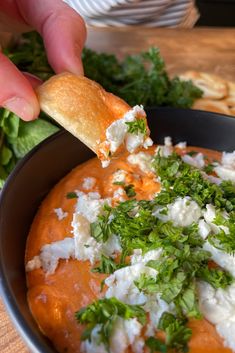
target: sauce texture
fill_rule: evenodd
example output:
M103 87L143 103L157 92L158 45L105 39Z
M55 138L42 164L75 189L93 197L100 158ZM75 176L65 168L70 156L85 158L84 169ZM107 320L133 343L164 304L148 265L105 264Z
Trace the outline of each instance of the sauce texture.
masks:
M73 259L61 260L53 275L46 275L42 268L27 272L28 302L32 313L40 329L53 343L58 352L80 352L81 336L83 328L75 319L74 313L98 298L103 297L104 294L100 292L100 283L107 275L91 272L92 266L89 261L80 261ZM101 167L99 160L95 158L79 166L72 171L54 187L43 202L34 219L27 241L25 263L40 253L42 246L68 237L73 237L71 224L75 206L77 199L69 199L65 196L70 192L77 190L87 193L92 191L99 192L102 198L113 197L114 192L120 187L113 184L113 175L118 169L127 171L126 178L127 184L133 184L136 194L136 199L152 199L154 194L158 192L160 187L154 174L142 172L138 166L127 162L127 153L113 161L106 170ZM230 353L230 349L224 347L223 341L216 331L213 325L204 319L200 320L192 319L189 323L193 333L189 343L190 353ZM219 160L221 155L217 152L194 147L191 149L201 152L211 160ZM84 179L88 177L95 178L95 183L91 189L84 190ZM64 218L59 220L54 210L58 207L69 214ZM147 153L153 153L154 149L150 148ZM128 200L127 195L123 195L124 199Z

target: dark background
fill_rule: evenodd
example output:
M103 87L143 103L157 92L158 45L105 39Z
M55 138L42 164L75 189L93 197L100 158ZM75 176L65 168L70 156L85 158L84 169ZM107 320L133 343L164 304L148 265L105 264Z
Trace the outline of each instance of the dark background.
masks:
M196 4L198 9L200 13L200 17L195 26L219 26L230 27L235 26L235 0L196 0Z

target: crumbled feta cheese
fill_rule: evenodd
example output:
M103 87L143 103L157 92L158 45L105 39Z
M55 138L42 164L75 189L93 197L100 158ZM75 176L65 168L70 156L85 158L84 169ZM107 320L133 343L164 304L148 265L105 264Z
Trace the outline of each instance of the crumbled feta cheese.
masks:
M200 221L199 219L198 227L199 235L204 239L206 239L210 232L211 232L211 227L204 221L206 220L201 219Z
M174 146L181 149L185 149L187 147L187 143L185 142L180 142Z
M147 137L144 141L143 146L146 150L147 149L153 145L153 140L149 137Z
M134 281L138 279L142 273L154 277L156 277L157 272L155 270L140 263L138 263L133 265L122 268L116 271L111 275L105 279L105 283L108 288L106 292L106 298L114 297L128 304L142 304L146 302L147 298L145 294L139 291L137 287L135 286Z
M101 328L101 324L97 324L92 331L91 336L91 340L88 340L82 341L80 348L81 348L81 352L86 353L108 353L108 352L105 346L101 341L101 338L99 333Z
M140 146L144 144L145 139L145 135L141 133L134 134L128 133L126 135L126 149L131 153L132 153Z
M202 171L202 175L204 178L205 179L211 182L212 183L217 184L215 185L219 185L222 181L220 178L216 177L213 175L209 175L203 172Z
M86 218L82 215L78 213L74 213L73 218L72 225L74 237L75 247L75 255L76 259L84 261L89 259L92 264L99 259L101 255L102 243L99 243L91 236L90 231L90 223L87 218Z
M173 146L161 145L159 145L155 150L155 154L158 154L159 153L161 157L168 157L172 154L173 150Z
M118 316L113 326L112 331L110 338L110 342L109 353L121 353L125 352L128 347L131 346L134 353L142 353L143 349L140 349L141 345L143 347L142 342L140 342L141 338L139 337L141 333L142 325L138 322L136 318L126 320ZM99 334L101 326L100 324L97 324L92 331L91 336L91 340L86 340L82 342L81 347L81 351L85 353L108 353L104 344L100 342L100 334Z
M65 259L74 258L75 254L74 238L67 237L62 240L54 242L45 245L41 248L40 255L35 257L26 264L26 271L31 271L38 268L42 267L44 271L48 275L53 274L55 270L58 265L59 259Z
M143 256L142 254L142 250L140 249L136 249L133 251L133 255L131 257L131 264L133 265L139 263L146 264L151 260L155 260L159 259L159 258L161 254L162 250L160 247L159 249L151 250L146 253Z
M118 317L114 324L113 330L110 339L110 352L113 353L121 353L125 352L128 347L133 345L133 349L135 346L135 341L137 340L135 339L139 337L141 333L142 325L138 322L136 318L126 320L120 317Z
M113 198L116 199L121 202L125 201L125 197L122 197L126 195L126 194L123 188L119 187L119 188L115 190L113 194Z
M82 261L89 260L92 264L96 261L99 260L102 254L106 256L112 256L116 252L121 251L120 243L116 235L111 235L106 243L100 243L95 240L91 235L90 230L90 223L85 217L78 213L74 213L73 218L72 224L74 237L75 247L75 258Z
M235 324L234 320L235 318L234 316L226 320L222 321L216 325L216 329L220 336L223 337L224 341L224 346L231 348L234 352L235 350L235 338L234 340L235 334Z
M218 249L212 245L211 245L207 240L203 246L203 249L210 252L212 255L212 260L220 266L225 269L229 272L235 277L235 256L231 254L226 253Z
M199 306L201 311L207 320L214 324L218 332L224 340L224 344L233 350L235 350L235 285L234 283L225 289L215 289L209 284L205 282L198 282L199 296Z
M164 145L168 147L171 147L172 145L172 138L170 136L166 136L164 139Z
M206 210L203 211L203 215L205 220L210 227L216 235L220 230L223 230L227 235L229 232L229 231L228 227L221 225L217 225L213 223L214 220L216 216L216 210L215 206L211 204L207 204L206 206ZM220 212L222 216L226 219L228 218L228 214L225 212Z
M62 208L55 208L54 211L56 213L58 220L62 220L68 216L68 213L63 211Z
M148 153L144 152L140 152L136 154L131 154L127 157L127 161L131 164L135 165L139 165L138 166L142 172L147 173L152 173L154 170L152 166L153 157Z
M163 299L159 298L162 296L158 293L153 295L149 295L145 304L143 307L145 311L149 313L150 323L150 325L148 329L150 332L155 329L157 328L159 321L161 317L164 312L170 312L174 314L175 314L175 307L174 303L169 303L171 304L166 303Z
M228 166L219 165L214 168L215 173L223 180L230 181L234 183L235 183L235 169L232 168Z
M34 256L32 260L28 261L26 265L26 272L28 272L32 271L41 267L42 265L40 258L40 256L36 255L38 256Z
M100 194L96 192L89 192L88 194L80 193L80 194L77 201L76 208L76 212L82 215L87 218L90 223L95 222L97 218L97 216L101 213L103 206L105 203L110 204L110 199L102 199L100 198Z
M105 256L110 257L110 256L114 256L115 253L121 252L122 248L121 247L120 241L118 237L116 235L112 234L107 241L108 242L102 243L102 252Z
M118 170L114 172L113 177L113 178L112 182L115 183L119 182L123 183L121 182L125 183L126 179L126 175L128 174L125 170L119 169Z
M167 208L167 214L161 214L161 213L163 209L161 208L156 208L156 210L154 210L153 215L163 221L172 221L175 226L180 226L185 227L195 222L196 223L202 215L202 213L201 209L198 204L189 197L183 197L185 198L178 197L173 203L168 205Z
M88 177L84 178L82 186L83 189L88 190L92 189L95 185L96 183L96 179L93 177Z
M106 129L106 140L109 144L111 153L116 152L120 145L125 142L126 143L126 147L129 152L133 152L136 148L142 145L146 147L150 146L152 144L152 140L148 137L141 133L133 134L128 133L128 127L127 122L132 122L136 120L136 116L139 116L145 118L146 115L143 109L143 106L139 106L135 106L129 111L125 114L123 118L115 121Z
M228 152L223 152L222 155L221 162L224 166L225 165L229 166L235 169L235 151L234 151L230 153Z
M229 153L223 152L221 162L221 164L218 164L214 169L214 170L219 177L223 180L233 181L231 182L235 183L235 151L231 152L233 153Z
M189 156L191 155L186 154L181 157L184 162L192 166L200 169L204 168L205 164L205 162L204 157L202 153L199 153L194 156Z

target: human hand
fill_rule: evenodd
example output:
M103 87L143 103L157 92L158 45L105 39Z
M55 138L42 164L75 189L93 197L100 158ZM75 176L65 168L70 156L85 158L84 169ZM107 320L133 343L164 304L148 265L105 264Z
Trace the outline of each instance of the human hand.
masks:
M0 13L4 14L4 18L7 18L7 25L11 25L13 29L25 30L27 28L35 29L40 33L43 38L49 62L56 73L67 71L81 75L83 71L81 59L81 54L86 36L86 31L84 23L81 17L72 9L61 0L6 0L0 2ZM0 93L0 105L8 109L18 115L24 120L33 120L38 116L40 109L39 104L34 89L41 81L32 75L20 72L10 60L0 52L0 75L2 83Z

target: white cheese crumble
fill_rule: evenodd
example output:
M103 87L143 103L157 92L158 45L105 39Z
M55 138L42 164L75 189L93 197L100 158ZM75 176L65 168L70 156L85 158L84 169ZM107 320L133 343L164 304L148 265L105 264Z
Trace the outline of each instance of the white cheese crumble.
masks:
M199 219L198 227L199 235L204 239L206 239L210 233L211 231L211 227L204 221L206 220L201 219L200 221Z
M108 288L105 295L108 298L115 297L121 301L127 304L138 305L146 303L147 298L145 294L139 291L139 290L133 282L138 279L141 274L145 274L149 276L156 277L157 271L149 267L148 267L141 263L138 263L133 265L122 268L116 271L104 280Z
M139 263L144 264L144 265L151 260L158 260L162 252L162 249L161 248L157 249L151 250L146 253L143 255L141 249L136 249L134 250L132 255L131 256L131 264L133 265Z
M144 111L143 106L136 105L129 111L125 114L123 118L115 121L106 129L106 140L110 145L110 149L111 153L116 152L120 145L125 142L127 150L132 153L136 148L142 145L147 148L153 144L152 140L148 137L141 133L134 134L128 133L128 125L125 123L135 121L137 116L144 118L147 116Z
M110 204L110 199L101 199L100 194L97 192L90 192L87 194L80 192L77 202L76 207L76 212L84 216L91 223L96 221L97 217L101 212L102 208L105 203Z
M65 212L61 209L63 208L54 208L54 211L57 216L58 220L62 220L68 216L68 212Z
M221 163L217 165L214 169L214 170L219 177L223 180L227 180L232 182L235 183L235 151L231 152L233 153L229 153L223 152L222 156Z
M199 169L200 169L204 168L205 164L205 162L204 157L202 153L198 153L194 156L190 156L189 154L186 154L181 157L184 162L190 165Z
M225 289L215 289L209 284L205 282L199 282L198 286L199 292L199 306L201 311L207 320L214 324L219 334L223 337L225 345L235 351L235 285L234 283Z
M44 271L48 275L53 274L58 265L60 259L65 259L74 258L75 254L74 239L69 237L67 237L62 240L54 242L44 245L41 249L39 256L36 256L26 264L26 271L31 271L40 267L42 267Z
M96 183L96 179L93 177L87 177L83 179L83 182L82 187L84 190L88 190L92 189L95 185Z
M131 154L127 157L127 161L131 164L136 165L139 167L142 172L147 173L152 173L154 170L152 166L153 157L148 153L144 152L140 152L136 154Z
M100 243L95 240L91 235L90 230L90 224L87 218L82 215L76 212L73 216L72 226L73 230L75 246L75 258L82 261L89 260L92 264L96 261L99 260L102 254L106 256L111 256L115 253L121 251L120 243L118 239L115 235L110 236L106 243Z
M201 172L202 175L204 179L205 179L211 182L212 183L217 184L215 185L219 185L222 181L221 179L213 175L209 175L204 172Z
M150 322L148 327L149 335L152 335L152 333L157 328L159 321L161 317L164 312L169 312L175 314L175 306L173 302L169 304L159 297L162 296L158 293L154 295L149 295L145 304L143 307L145 311L149 313Z
M100 332L101 326L100 324L97 324L92 331L91 336L91 340L88 340L82 341L80 348L82 353L108 353L105 346L102 342L100 342L101 340L99 332Z
M73 218L72 225L74 237L75 247L75 255L76 259L84 261L89 260L92 264L99 259L101 254L102 244L98 242L91 236L90 231L90 222L83 215L78 213L74 213Z
M187 143L184 141L185 142L180 142L174 146L180 149L185 149L187 147Z
M125 190L123 188L119 187L119 188L115 190L113 194L113 198L119 201L120 202L121 202L125 201L125 197L124 197L126 194Z
M32 260L28 261L26 265L26 272L28 272L32 271L36 269L39 269L42 265L40 258L41 257L37 255L35 256L34 256Z
M168 136L164 138L164 145L160 145L156 148L155 153L156 154L160 153L160 156L165 157L167 157L171 155L173 151L173 148L172 141L171 137Z
M179 197L171 204L167 205L166 210L167 208L167 214L161 214L164 208L160 207L159 209L159 207L154 210L153 215L163 221L172 221L175 226L180 226L185 227L195 222L196 223L202 215L202 213L201 209L197 203L189 197L188 198L187 196L183 198Z
M226 253L216 248L207 241L206 241L204 245L203 244L203 249L210 252L212 255L212 260L220 266L232 274L233 277L235 277L235 256L231 254Z
M216 210L215 206L211 204L207 204L206 206L206 210L203 211L203 215L206 222L210 227L212 231L216 234L221 230L223 230L227 235L229 232L229 231L228 227L221 225L217 225L213 223L215 219L216 215ZM228 218L228 214L224 211L219 213L226 219Z
M113 326L112 331L110 338L109 353L121 353L125 352L128 347L131 346L134 353L143 353L144 340L139 337L142 329L142 325L138 322L136 318L126 320L120 317L118 317ZM102 325L97 324L93 330L91 336L91 341L85 340L81 345L81 351L85 353L108 353L104 344L100 342L100 336L99 332Z
M126 175L128 174L127 171L120 169L119 169L113 173L113 177L112 182L114 183L118 182L125 183L126 179Z

